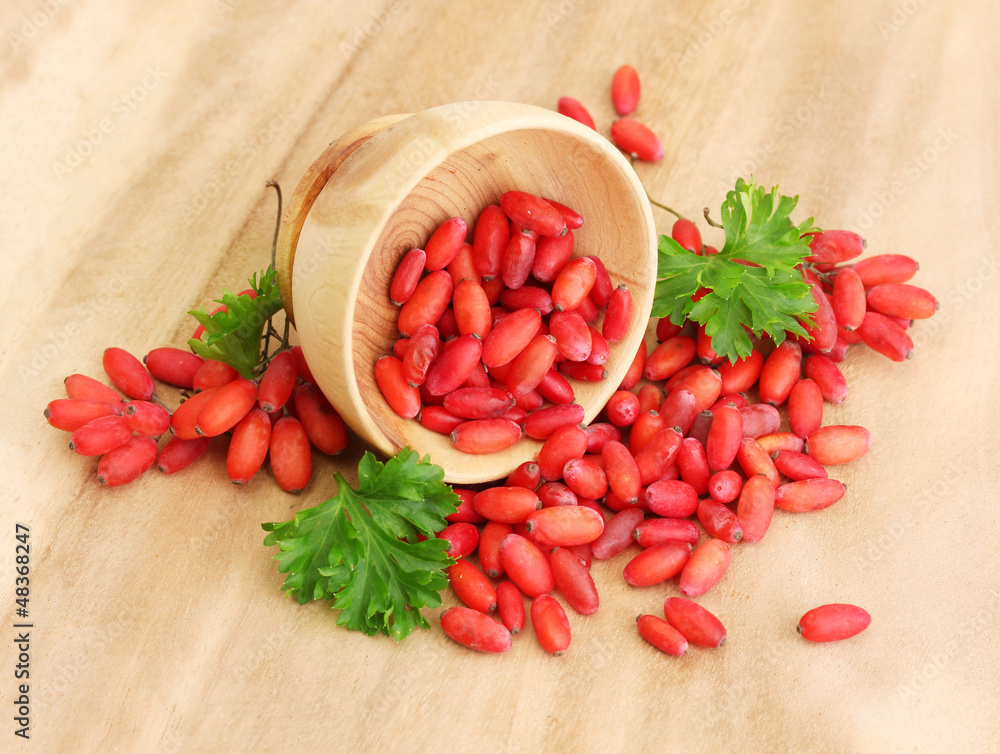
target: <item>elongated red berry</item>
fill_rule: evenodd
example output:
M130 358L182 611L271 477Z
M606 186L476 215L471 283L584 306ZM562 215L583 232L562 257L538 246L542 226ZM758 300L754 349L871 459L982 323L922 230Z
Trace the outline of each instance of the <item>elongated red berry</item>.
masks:
M203 436L212 437L223 433L234 427L250 410L257 401L257 384L250 380L240 379L221 388L207 401L198 414L196 426L196 431Z
M507 577L525 594L531 598L551 592L555 585L553 574L547 558L537 546L527 538L515 533L505 535L500 545L500 559Z
M184 388L192 388L194 377L204 360L199 356L186 350L168 347L152 349L146 356L144 360L146 367L155 378L172 385Z
M596 129L594 120L584 106L577 100L571 97L564 96L559 98L557 105L557 111L561 114L571 118L592 129Z
M115 386L129 397L140 400L149 400L155 392L153 377L137 358L123 349L113 347L105 350L103 357L103 364L105 371Z
M743 485L743 479L738 472L729 469L725 469L716 472L709 478L709 494L713 500L725 504L729 503L737 498Z
M687 519L654 517L639 523L632 532L636 541L641 547L646 548L672 541L683 542L689 544L696 544L701 536L701 532L695 523Z
M618 512L606 523L600 536L591 543L593 558L603 560L608 559L625 550L632 542L632 532L642 523L644 516L643 511L637 507L633 508L626 508Z
M823 397L821 389L813 380L806 378L797 381L789 394L787 411L791 431L804 438L822 425L823 407Z
M788 449L783 449L773 453L773 463L779 472L794 481L817 478L826 478L828 474L824 466L814 459L803 453Z
M489 613L496 609L497 603L497 596L495 588L484 573L466 558L460 558L448 568L448 577L450 585L460 599L469 607L483 613Z
M664 149L660 138L650 129L645 125L629 117L621 117L611 125L611 133L612 139L617 146L628 154L634 154L639 159L649 161L656 161L663 157Z
M531 512L525 521L526 529L535 543L543 547L565 547L592 542L603 532L604 520L602 515L589 508L575 505L543 508Z
M698 520L710 535L729 543L735 543L741 540L743 536L741 523L734 512L727 506L711 498L703 498L698 502L697 509Z
M197 393L182 403L173 413L171 419L171 430L178 438L188 440L201 437L196 428L197 419L202 407L222 388L210 388Z
M526 522L529 516L541 507L538 496L531 490L521 487L491 487L477 493L473 499L473 505L477 513L489 520L512 524Z
M451 439L456 449L466 453L477 455L493 453L511 446L521 438L521 427L510 419L503 417L488 419L468 420L457 426L451 433Z
M737 453L737 460L743 472L748 479L756 475L764 475L775 485L780 484L780 475L778 469L776 469L772 458L759 442L755 438L744 437L740 443L740 447Z
M819 387L824 400L834 403L842 403L846 400L848 393L848 386L844 375L833 361L826 356L817 354L808 356L805 363L805 375Z
M884 254L868 257L855 263L851 267L860 277L865 287L870 288L883 283L904 283L911 279L919 269L919 265L913 258L899 254Z
M854 232L842 230L829 230L814 235L810 241L810 255L806 257L806 261L821 264L832 264L847 261L861 255L866 245L864 239Z
M322 452L328 455L336 455L347 447L349 438L346 424L334 407L333 407L317 385L304 383L295 390L295 401L297 416L312 443Z
M731 551L728 543L722 540L714 538L707 540L695 548L680 574L679 583L681 593L688 597L699 596L707 592L720 581L727 571L731 561Z
M783 404L800 376L802 355L802 350L799 344L790 340L785 340L768 356L763 366L759 380L759 390L761 401L776 406Z
M607 341L616 342L622 339L628 331L631 323L633 307L632 295L627 286L622 284L613 291L607 307L604 321L602 325L602 334Z
M628 447L619 442L611 441L604 444L601 455L610 488L618 498L628 504L636 503L642 488L639 470L635 460Z
M424 248L426 258L424 267L430 272L434 272L445 269L459 252L467 234L467 225L461 217L452 217L441 224L433 233Z
M918 286L901 283L882 283L871 288L867 294L867 302L868 308L887 316L898 317L905 319L918 319L929 318L937 311L939 304L936 298L927 290Z
M597 275L597 266L590 257L577 257L569 262L559 273L555 279L551 294L555 311L570 311L577 309L593 288Z
M718 366L718 371L722 380L721 393L726 394L744 392L752 387L757 382L764 364L764 356L758 351L754 350L747 357L731 362L727 359Z
M422 249L413 248L404 255L397 266L390 284L389 295L391 302L400 307L409 300L418 285L425 266L426 254Z
M132 431L136 434L153 437L158 437L164 433L170 428L171 418L170 412L161 405L146 401L130 401L125 408L124 415Z
M534 262L537 247L536 236L515 231L511 236L501 262L501 276L505 285L510 289L520 289L526 282L531 273Z
M552 313L549 319L549 326L550 334L555 338L559 353L563 358L576 362L581 362L587 360L591 353L593 342L591 329L581 316L575 311L557 311Z
M765 435L755 439L765 452L772 454L777 451L787 449L801 452L804 447L805 440L790 432L777 432Z
M569 261L573 254L575 238L572 231L568 230L563 236L543 236L539 238L536 244L531 273L536 280L543 283L552 282L557 276L560 271Z
M74 399L58 399L49 403L44 412L44 416L50 425L61 430L73 432L94 419L105 416L121 416L122 412L120 408L100 400Z
M437 534L438 538L446 541L449 546L447 552L450 557L457 559L466 557L475 552L478 547L480 536L479 529L474 524L466 522L456 522L449 525Z
M457 606L445 610L441 615L441 628L449 638L466 647L477 651L498 653L508 651L512 645L511 632L503 625L486 614L465 606Z
M691 550L689 544L675 541L669 541L646 549L634 556L624 568L623 573L626 582L633 586L649 586L663 582L680 573L689 560Z
M132 431L124 417L117 415L109 415L93 419L75 430L70 437L69 448L80 455L89 456L103 455L125 444L132 435Z
M846 463L861 457L870 449L872 442L872 435L866 428L855 425L829 425L815 430L806 437L805 453L824 466Z
M541 474L541 478L547 481L557 481L562 478L563 469L568 461L578 458L582 458L586 451L588 440L588 434L586 430L576 424L558 429L544 442L538 454L537 461Z
M162 473L171 474L180 471L189 466L201 456L211 442L211 438L198 437L194 439L185 440L178 437L172 437L160 452L157 461L158 468Z
M551 595L544 594L532 599L530 611L532 625L537 639L544 650L555 656L559 656L569 648L571 641L571 634L569 622L562 605Z
M567 230L566 220L558 210L542 198L523 191L507 191L501 196L500 205L506 215L515 223L538 233L543 236L559 236Z
M484 365L490 370L508 364L526 347L537 334L542 321L538 310L524 308L514 312L504 318L494 325L489 335L482 344L481 358Z
M451 301L454 285L451 275L443 268L429 274L420 281L410 298L401 306L397 322L397 328L402 335L410 336L421 324L436 324L441 317Z
M724 405L714 415L707 439L706 452L710 468L714 471L726 470L735 460L743 434L743 417L739 409L729 405Z
M550 335L538 335L532 339L511 363L506 382L506 388L515 398L519 399L534 390L552 366L558 354L558 349L555 338Z
M826 353L832 350L836 343L838 333L836 317L829 298L822 290L819 284L813 284L810 288L810 293L816 304L816 308L812 315L813 323L805 326L808 339L804 341L803 347L808 351L814 353Z
M563 547L557 547L550 553L550 562L556 586L566 599L570 606L577 612L584 615L591 615L598 610L600 602L597 588L588 568L571 550Z
M278 420L272 428L269 450L270 466L273 476L281 488L288 492L298 492L306 487L311 477L312 465L311 449L308 437L300 422L292 416L285 416Z
M685 518L695 513L698 507L698 494L692 485L682 480L661 480L651 484L646 488L645 501L649 510L658 515L670 518Z
M295 357L290 351L282 351L274 356L268 364L260 380L258 392L258 404L264 412L271 413L285 406L297 383L298 367Z
M212 388L218 388L237 380L240 376L238 371L230 365L223 362L207 358L199 368L193 379L193 388L197 393Z
M867 306L864 285L860 277L855 270L847 268L838 273L834 281L831 303L838 325L848 332L858 329L863 319Z
M906 331L890 318L869 309L866 314L857 332L865 344L874 350L894 361L900 362L912 357L913 351L913 343Z
M550 198L546 200L562 215L565 220L569 230L575 230L583 226L584 222L584 218L579 212L564 204Z
M826 642L842 640L858 635L870 625L871 617L869 613L860 607L849 604L833 603L814 608L805 613L800 619L797 630L805 639L815 642Z
M640 635L648 642L661 651L674 656L681 656L685 654L688 648L688 640L676 629L665 620L653 615L639 615L637 619L637 624Z
M639 414L629 431L628 448L633 455L638 455L657 434L667 427L664 417L655 410Z
M632 65L624 64L617 69L612 79L611 92L612 102L617 113L621 116L630 115L636 108L640 95L640 81L637 71Z
M70 399L102 401L117 406L124 401L121 395L110 387L90 377L80 374L73 374L65 379L64 384L67 395Z
M505 574L499 552L500 545L504 537L508 534L513 533L513 528L511 524L498 521L487 520L479 536L478 549L480 564L486 574L491 577L497 578Z
M523 596L518 588L510 580L505 580L496 585L497 601L497 611L503 625L513 634L517 634L523 629L525 621L525 612Z
M588 457L568 461L563 468L563 476L565 483L579 498L595 500L604 497L608 491L607 476L600 462Z
M756 475L749 478L744 485L741 491L736 513L739 520L742 533L742 541L751 542L756 542L760 541L768 529L772 521L775 504L775 493L776 485L764 475Z
M696 224L690 220L683 218L678 218L673 224L671 232L671 237L683 248L695 254L701 254L703 246L702 238L699 230Z
M705 608L690 600L678 597L671 597L664 602L664 611L667 621L683 635L693 645L711 648L722 646L726 639L726 631L720 620L713 614Z
M838 480L826 478L816 478L786 483L778 487L775 493L775 507L784 510L792 512L807 512L820 510L834 504L844 496L846 489L844 485Z
M555 405L535 410L529 414L524 423L524 433L530 437L540 440L545 440L561 427L582 424L585 412L583 406L579 404L572 403L563 405Z
M245 484L254 476L261 467L267 455L270 444L272 428L271 421L265 412L258 407L250 410L247 414L234 428L227 453L227 477L236 484Z
M110 487L119 486L131 482L151 467L157 456L157 443L152 437L136 435L131 437L127 442L103 455L98 464L98 481L102 484Z
M500 273L503 254L509 242L510 232L509 220L499 205L489 205L481 213L476 222L473 237L473 256L477 271L487 281L498 277Z

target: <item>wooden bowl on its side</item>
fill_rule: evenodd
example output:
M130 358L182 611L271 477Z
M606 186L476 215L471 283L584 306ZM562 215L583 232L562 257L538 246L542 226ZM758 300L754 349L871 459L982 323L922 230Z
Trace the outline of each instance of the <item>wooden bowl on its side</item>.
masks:
M507 450L487 455L471 455L455 450L448 437L425 429L417 421L398 418L383 398L374 379L374 365L398 336L396 325L398 308L389 301L388 288L398 262L410 248L422 247L435 228L447 218L460 215L471 228L481 211L508 190L523 190L567 204L583 214L586 223L575 232L575 253L600 256L615 284L628 284L634 300L633 326L625 338L611 346L607 379L599 383L575 382L576 400L585 407L585 422L592 421L619 385L641 341L652 304L656 272L656 232L648 200L626 157L601 135L562 115L538 107L504 102L477 101L446 105L408 116L388 116L355 129L330 146L302 179L286 211L278 249L278 280L286 310L293 318L309 367L324 393L358 435L388 456L408 445L444 468L447 482L467 484L497 480L537 454L540 443L525 437Z

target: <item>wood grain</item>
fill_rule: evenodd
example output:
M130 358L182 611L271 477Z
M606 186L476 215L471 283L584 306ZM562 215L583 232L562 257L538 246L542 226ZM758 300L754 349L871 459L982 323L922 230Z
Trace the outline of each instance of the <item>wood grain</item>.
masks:
M752 3L747 0L620 4L558 0L490 6L464 1L251 4L230 0L149 5L90 0L51 4L14 0L0 8L0 123L3 127L0 232L6 308L0 331L0 372L9 397L1 422L4 625L13 625L14 522L31 526L31 746L40 751L428 751L460 740L493 751L995 751L1000 745L998 514L1000 278L993 211L999 205L998 6L990 2ZM334 138L376 117L485 98L553 107L562 94L581 99L606 135L612 119L609 78L623 61L635 65L644 85L637 115L665 138L666 158L637 170L649 193L693 217L718 204L739 174L802 196L795 216L863 233L870 253L906 252L922 262L914 282L936 292L942 310L913 328L916 356L903 365L854 349L843 366L852 390L846 404L826 408L825 423L865 423L876 439L868 456L833 473L849 487L845 500L818 514L780 515L761 543L738 548L726 579L699 601L724 619L731 638L721 650L668 659L641 643L633 626L636 613L657 611L676 587L631 589L621 579L622 558L593 566L604 605L594 617L571 616L575 641L563 658L548 658L526 631L506 657L474 656L435 629L397 643L340 630L333 610L286 600L259 523L280 520L332 493L337 470L353 481L360 443L336 460L318 459L312 487L298 498L282 494L266 473L242 488L227 483L221 445L186 472L169 479L153 473L122 489L99 489L94 462L69 455L65 436L43 424L41 412L73 371L100 376L100 351L112 344L142 354L155 346L183 344L194 326L186 310L210 304L224 286L235 290L268 260L276 203L264 182L273 178L289 191ZM834 600L861 604L873 614L872 627L854 640L827 646L805 644L793 629L804 610ZM13 737L14 629L6 628L0 653L6 741ZM661 233L672 218L656 214Z

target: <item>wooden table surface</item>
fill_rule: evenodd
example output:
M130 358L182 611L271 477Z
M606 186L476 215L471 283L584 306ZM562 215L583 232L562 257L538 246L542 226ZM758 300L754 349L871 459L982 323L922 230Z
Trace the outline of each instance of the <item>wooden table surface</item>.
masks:
M465 1L258 4L231 0L155 4L76 0L11 0L0 11L0 184L5 313L0 325L0 377L5 388L2 441L3 614L0 748L6 751L430 751L456 747L497 751L996 751L1000 744L998 520L1000 258L996 241L1000 131L995 78L1000 65L998 4L925 2L605 2L574 0L482 4ZM102 490L95 478L96 460L76 457L40 414L72 372L101 376L101 352L112 344L137 353L185 342L194 322L185 315L267 263L276 206L267 178L290 190L331 139L374 117L468 99L511 100L553 108L562 94L585 102L605 134L611 124L610 76L623 61L637 67L644 85L638 116L665 137L666 158L637 168L649 192L693 216L720 203L738 175L802 195L795 217L863 233L870 253L905 252L922 263L914 282L937 294L941 312L913 327L915 357L901 365L860 349L842 364L852 390L847 403L827 409L825 422L866 424L876 438L868 456L833 473L850 487L846 499L819 514L779 514L763 543L738 548L729 574L701 602L725 620L730 636L724 648L670 659L641 642L632 623L638 612L656 612L676 585L631 590L619 576L625 556L593 567L604 604L592 618L573 616L574 644L560 659L546 656L528 630L503 657L468 653L434 626L400 643L341 630L328 606L287 600L260 526L329 497L338 469L352 479L360 448L336 460L317 458L313 482L301 497L281 493L266 471L242 488L227 482L223 442L195 467L170 478L153 471L127 487ZM867 633L840 644L809 645L793 629L804 610L826 602L860 603L875 617ZM14 523L31 527L30 681L15 681ZM30 743L15 739L13 713L21 682L30 684Z

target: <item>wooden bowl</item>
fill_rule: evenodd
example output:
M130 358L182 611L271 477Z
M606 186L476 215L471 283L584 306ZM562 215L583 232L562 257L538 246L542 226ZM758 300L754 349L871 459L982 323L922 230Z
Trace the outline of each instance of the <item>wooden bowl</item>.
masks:
M615 284L628 284L634 300L633 326L623 340L611 346L607 379L599 383L574 383L577 401L585 407L585 423L594 419L621 381L641 341L652 304L656 269L656 231L645 192L624 155L597 132L554 112L518 103L478 101L450 104L412 115L388 116L355 129L330 146L303 177L285 212L278 248L278 281L287 313L292 317L307 361L319 385L354 432L388 456L408 445L444 468L448 482L466 484L498 480L537 454L540 443L525 437L507 450L487 455L468 455L453 448L449 438L395 415L381 395L374 379L374 365L398 336L396 326L398 308L389 301L388 288L397 263L410 248L422 247L435 228L448 217L461 216L471 228L482 209L515 188L568 204L583 215L586 223L575 234L575 253L600 256Z

